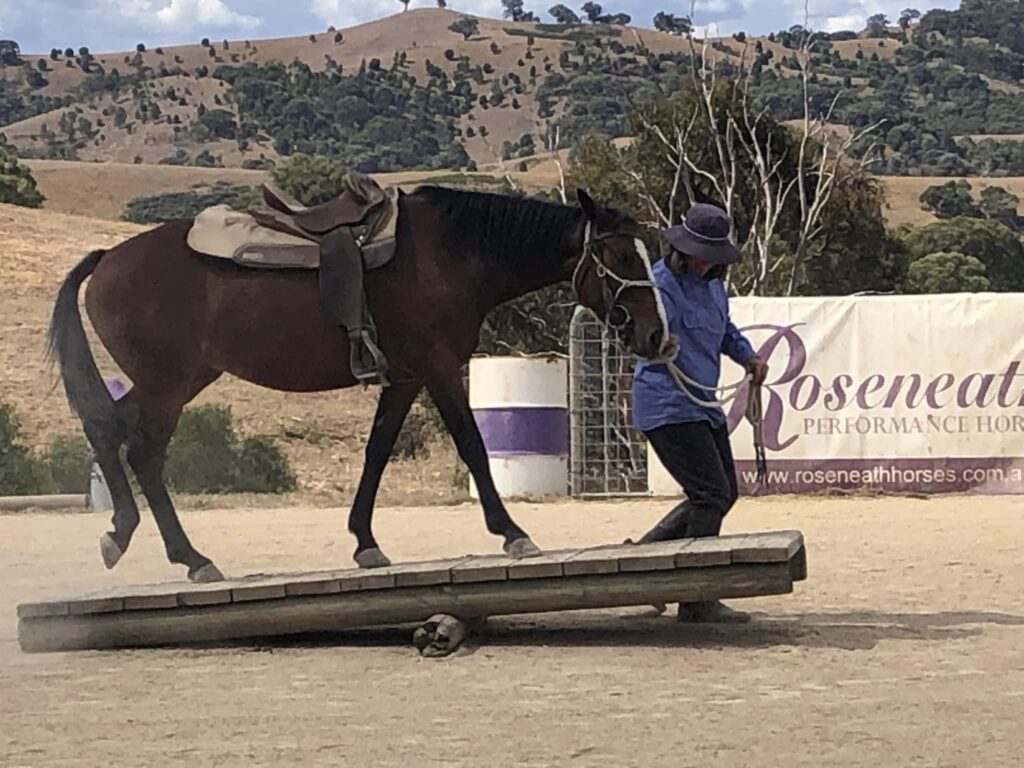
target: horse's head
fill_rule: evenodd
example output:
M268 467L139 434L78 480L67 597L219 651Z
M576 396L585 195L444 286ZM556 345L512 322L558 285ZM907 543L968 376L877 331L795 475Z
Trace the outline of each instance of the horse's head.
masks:
M578 196L586 218L582 255L574 272L572 282L580 303L592 310L610 327L616 330L632 352L643 358L654 358L663 352L669 338L666 316L653 276L647 250L640 236L640 227L632 218L617 210L600 206L583 190L578 190Z

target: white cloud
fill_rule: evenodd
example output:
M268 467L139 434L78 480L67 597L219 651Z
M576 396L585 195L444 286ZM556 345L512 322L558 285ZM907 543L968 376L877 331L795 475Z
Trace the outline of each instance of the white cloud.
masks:
M356 24L391 15L402 10L401 0L364 0L360 3L349 0L311 0L309 7L312 14L327 25L342 26ZM472 15L495 18L501 18L503 9L500 0L448 0L449 9ZM436 0L411 0L409 8L436 7Z
M866 16L862 13L829 17L824 20L824 30L828 32L834 32L846 30L856 31L861 29L865 26Z
M198 28L253 29L261 24L261 18L235 11L222 0L111 0L122 17L134 21L144 27L180 31Z

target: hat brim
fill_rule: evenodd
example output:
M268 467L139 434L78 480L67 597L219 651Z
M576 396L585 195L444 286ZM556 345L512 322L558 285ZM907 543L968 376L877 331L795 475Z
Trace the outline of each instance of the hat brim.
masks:
M741 251L728 241L707 242L695 236L682 226L675 226L665 231L665 238L671 246L678 251L716 265L728 265L740 261L742 257Z

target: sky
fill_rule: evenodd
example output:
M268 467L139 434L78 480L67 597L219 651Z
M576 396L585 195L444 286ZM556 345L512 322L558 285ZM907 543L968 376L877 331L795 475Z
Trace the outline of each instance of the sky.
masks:
M244 39L303 35L326 29L330 25L341 28L401 11L400 0L0 0L0 38L17 40L25 53L47 52L52 48L88 46L94 53L132 49L141 41L150 47L198 42L202 37ZM740 30L759 35L805 22L805 0L699 0L693 20L700 27L707 26L712 34L730 34ZM917 6L910 0L808 0L809 27L822 30L861 29L867 17L880 11L894 20L908 4L920 10L958 7L958 0L933 0ZM658 10L688 16L690 0L603 0L604 11L631 13L634 25L647 27ZM501 0L448 0L449 8L476 15L501 18ZM526 9L535 11L543 20L551 21L546 12L557 0L525 0ZM412 0L411 7L433 7L436 0ZM564 2L576 10L584 2Z

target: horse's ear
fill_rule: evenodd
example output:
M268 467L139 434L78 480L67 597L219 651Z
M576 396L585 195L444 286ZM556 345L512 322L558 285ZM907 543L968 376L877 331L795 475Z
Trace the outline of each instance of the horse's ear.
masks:
M582 208L589 219L593 220L597 218L598 210L597 204L594 201L585 190L578 188L577 191L577 196Z

